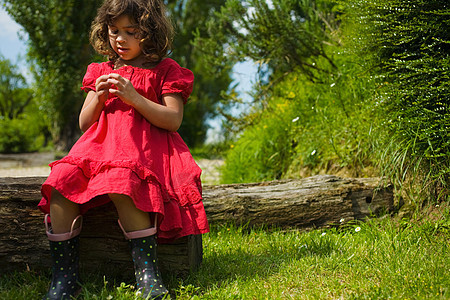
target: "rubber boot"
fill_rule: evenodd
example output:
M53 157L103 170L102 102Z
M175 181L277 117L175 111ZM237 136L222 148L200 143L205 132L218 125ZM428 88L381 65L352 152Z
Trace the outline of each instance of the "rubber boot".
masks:
M136 281L136 286L138 290L136 294L140 297L146 299L163 299L168 293L168 291L164 285L162 279L158 266L156 248L157 247L155 238L156 230L156 224L155 227L142 230L130 232L126 232L123 228L119 219L119 224L127 240L129 240L134 266Z
M47 220L48 214L45 217L45 223L47 235L49 240L51 256L52 256L52 280L48 291L42 300L61 300L72 299L78 295L81 290L79 274L79 235L81 231L81 224L76 230L74 227L78 220L82 221L82 215L78 216L73 222L70 232L62 234L53 234L49 228Z

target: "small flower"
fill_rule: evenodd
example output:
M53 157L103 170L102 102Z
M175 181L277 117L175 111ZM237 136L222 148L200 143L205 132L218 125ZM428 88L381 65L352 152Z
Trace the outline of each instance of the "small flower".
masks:
M316 150L314 150L311 152L311 156L315 155L316 154Z
M326 232L324 232L320 235L323 236L327 235L326 234Z
M356 227L355 230L355 232L358 232L362 229L360 227Z
M299 117L297 117L292 120L293 123L298 121L299 119Z
M335 83L333 83L329 86L331 87L335 86Z
M342 217L339 222L342 223L345 221L344 217L343 219Z

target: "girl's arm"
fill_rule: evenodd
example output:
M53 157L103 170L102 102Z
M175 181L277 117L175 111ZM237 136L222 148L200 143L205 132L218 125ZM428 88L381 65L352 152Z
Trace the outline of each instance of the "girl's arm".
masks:
M181 124L183 116L183 111L184 105L181 96L174 94L164 94L163 97L162 105L149 100L142 96L138 94L137 99L133 99L132 102L135 109L146 119L153 125L161 128L170 131L174 132L178 130Z
M184 103L182 97L177 94L164 94L162 97L162 104L159 104L152 101L139 94L134 88L130 81L117 74L111 73L109 77L108 83L115 86L117 89L109 89L109 93L116 95L124 102L132 106L148 121L155 126L171 131L177 131L181 124L183 116Z
M108 90L111 86L111 84L107 82L109 78L107 74L99 77L96 81L96 91L89 91L86 97L79 116L79 123L80 129L84 132L98 120L103 109L104 104L108 97Z
M94 91L89 91L86 97L82 108L79 117L79 123L80 129L84 132L98 120L100 116L102 110L105 104L100 102L96 92Z

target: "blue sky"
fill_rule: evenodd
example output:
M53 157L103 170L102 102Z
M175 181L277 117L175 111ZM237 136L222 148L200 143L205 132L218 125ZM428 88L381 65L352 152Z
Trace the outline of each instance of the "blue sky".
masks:
M21 27L11 19L7 13L0 7L0 28L3 30L0 30L0 53L7 58L11 59L15 61L19 53L25 54L25 47L22 41L19 40L18 36L18 32Z

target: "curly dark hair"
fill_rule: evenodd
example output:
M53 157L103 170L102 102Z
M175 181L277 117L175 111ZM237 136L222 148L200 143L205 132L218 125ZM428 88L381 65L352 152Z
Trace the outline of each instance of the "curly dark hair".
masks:
M157 63L167 56L171 50L174 31L170 18L167 16L165 7L162 0L106 0L99 9L96 17L91 25L90 41L95 50L100 54L107 55L110 60L114 62L118 59L118 55L114 51L109 43L108 26L112 25L117 18L123 15L127 15L133 19L138 25L138 31L137 36L141 41L141 49L146 58L149 63Z

